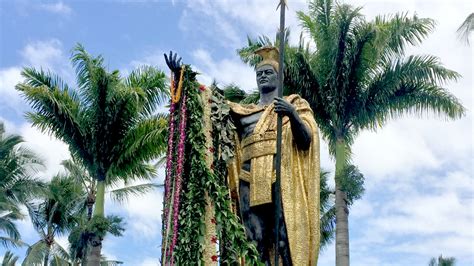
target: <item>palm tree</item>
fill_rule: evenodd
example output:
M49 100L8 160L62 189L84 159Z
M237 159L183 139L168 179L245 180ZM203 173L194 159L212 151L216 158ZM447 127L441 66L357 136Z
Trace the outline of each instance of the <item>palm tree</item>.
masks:
M68 261L69 257L67 251L58 244L55 239L56 236L65 234L72 230L77 224L77 220L80 215L84 200L85 193L80 185L76 184L75 180L69 177L56 174L48 185L44 196L32 202L26 204L34 229L38 232L40 239L28 248L23 264L26 265L38 264L43 262L44 266L48 266L51 258L54 261Z
M24 147L20 146L23 140L19 135L6 135L3 123L0 121L0 231L4 232L7 236L0 236L0 242L5 247L11 246L15 247L23 244L20 240L20 235L14 222L25 217L20 213L20 205L39 194L45 186L38 178L34 177L37 171L42 165L41 160L33 153Z
M336 190L336 265L349 265L348 196L343 187L343 183L351 183L346 174L352 171L348 166L350 162L351 146L360 130L380 128L389 120L408 114L420 115L426 111L431 111L437 115L444 115L452 119L461 117L465 110L458 100L442 86L445 82L459 79L459 74L442 66L438 58L430 55L414 55L405 57L404 53L408 44L417 45L434 29L434 22L430 19L402 14L376 17L374 21L367 22L361 13L361 9L344 4L337 4L329 0L315 0L309 3L309 13L297 12L303 27L309 34L316 47L315 51L301 44L296 51L290 49L286 57L285 86L293 93L298 93L310 103L323 136L328 141L330 154L336 158L335 176Z
M100 56L94 57L87 53L82 45L78 44L75 48L71 59L76 71L78 89L72 89L56 75L32 68L25 68L22 72L25 81L16 86L30 104L34 111L27 114L27 119L44 132L48 132L68 144L72 157L78 159L96 181L96 199L92 221L96 218L97 226L104 222L104 202L105 188L108 180L122 180L128 182L155 174L155 170L148 162L166 151L166 121L163 116L155 113L157 105L162 103L167 99L166 80L165 74L152 67L145 67L132 71L128 77L121 77L118 71L109 72L104 65L104 59ZM96 235L91 242L92 246L89 262L92 265L99 265L101 248L103 235Z
M439 259L434 258L434 257L430 259L429 266L454 266L456 261L454 257L443 258L441 254L438 258Z
M445 115L452 119L462 117L464 108L455 97L442 87L442 83L459 78L459 74L442 66L438 58L428 55L421 56L415 55L404 58L404 54L407 44L418 44L430 33L434 26L433 20L415 17L410 17L406 14L398 14L391 16L378 16L374 21L366 22L360 10L349 5L338 5L328 1L315 1L310 4L308 15L299 11L298 17L316 45L317 49L314 53L302 49L288 65L289 72L298 76L288 75L294 78L291 86L305 98L309 100L324 137L328 140L331 154L336 158L336 265L349 265L348 196L342 185L348 181L347 174L350 157L351 146L355 138L361 130L379 128L390 119L396 118L406 114L420 114L428 110L438 115Z
M472 14L468 15L457 31L459 39L460 39L465 42L469 45L469 37L472 32L474 29L474 13L470 13Z

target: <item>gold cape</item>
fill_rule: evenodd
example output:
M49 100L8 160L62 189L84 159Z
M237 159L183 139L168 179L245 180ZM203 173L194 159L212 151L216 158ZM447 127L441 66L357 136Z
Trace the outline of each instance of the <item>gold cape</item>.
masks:
M295 106L300 117L311 132L312 138L309 150L305 151L299 150L293 140L291 126L287 117L283 118L282 145L281 181L281 188L284 216L286 224L291 256L293 265L316 265L319 252L320 230L320 196L320 186L319 177L320 173L319 142L318 128L308 103L298 95L291 95L285 98ZM229 102L232 111L243 116L248 115L264 110L254 130L253 134L240 141L236 133L236 141L235 156L228 165L229 175L229 187L234 200L238 201L239 178L250 182L251 206L268 202L268 194L271 202L271 184L274 179L274 169L268 165L273 165L273 156L276 149L271 148L276 146L276 133L277 115L274 111L274 104L264 107L253 105L242 105ZM246 174L241 168L243 159L251 159L251 172ZM244 150L250 145L255 145L248 151Z

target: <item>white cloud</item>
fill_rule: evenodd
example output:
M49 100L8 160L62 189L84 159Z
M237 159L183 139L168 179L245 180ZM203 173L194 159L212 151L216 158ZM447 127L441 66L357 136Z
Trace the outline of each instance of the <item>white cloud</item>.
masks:
M7 113L15 113L19 117L27 108L26 103L22 100L19 92L15 90L15 86L24 80L21 75L22 68L26 66L38 69L48 70L56 74L69 84L73 84L74 80L74 73L69 63L67 58L64 54L62 44L58 39L50 39L43 41L33 41L29 43L19 51L22 59L19 65L3 68L0 69L0 111Z
M160 264L160 260L157 258L148 257L144 258L140 265L141 266L155 266Z
M21 73L21 69L18 67L8 67L10 68L0 69L0 102L2 106L10 105L13 106L17 106L22 103L21 98L18 92L14 89L16 85L23 80ZM12 110L16 110L16 108L12 108ZM0 109L4 109L1 106Z
M219 61L215 60L209 52L203 49L198 49L193 52L192 56L198 72L202 71L203 75L199 75L198 79L206 85L210 85L215 78L220 85L227 85L233 83L238 85L243 90L250 91L256 87L255 74L251 67L244 64L239 60L235 59L223 59Z
M164 50L157 48L156 48L144 52L143 57L142 55L139 59L133 60L129 63L129 64L132 70L136 68L146 65L148 65L156 67L161 70L165 70L169 69L165 62L164 55ZM130 72L131 70L125 70L125 72Z
M209 2L203 1L188 1L187 8L184 10L178 23L180 29L190 35L197 34L200 39L204 38L212 40L218 43L222 46L228 48L234 47L235 43L241 43L244 36L239 36L238 30L224 14L217 9L215 5L218 1L213 1Z
M208 37L223 43L223 47L231 47L232 49L243 46L247 33L254 37L261 35L266 35L273 39L279 28L280 11L276 9L278 2L274 1L231 0L225 1L217 1L207 0L193 1L189 0L187 7L183 12L180 24L184 30L192 29L196 31L196 20L193 14L198 12L200 23L197 28L201 28L203 33L209 32ZM286 13L286 21L285 25L293 31L290 37L290 42L296 44L299 39L299 23L296 17L296 11L303 10L307 10L307 0L297 0L295 1L289 1Z
M161 191L155 190L144 195L131 197L122 207L126 212L128 229L126 233L130 230L132 231L131 235L135 238L141 238L151 239L156 238L160 234L161 226L162 205L163 195Z
M49 12L58 14L63 15L70 15L72 12L72 8L65 4L61 1L58 1L60 2L45 4L41 4L40 7L42 9Z
M45 168L39 172L39 175L48 180L49 180L55 175L63 170L63 167L59 164L64 160L70 159L70 154L67 145L63 142L53 137L39 131L38 129L34 128L29 124L23 124L20 129L20 134L26 142L23 145L29 148L33 151L44 160Z
M59 40L55 39L51 39L46 41L36 41L28 43L22 50L20 53L24 61L27 65L32 66L36 68L42 68L46 69L51 68L55 65L63 63L64 57L62 49L63 49L62 44Z

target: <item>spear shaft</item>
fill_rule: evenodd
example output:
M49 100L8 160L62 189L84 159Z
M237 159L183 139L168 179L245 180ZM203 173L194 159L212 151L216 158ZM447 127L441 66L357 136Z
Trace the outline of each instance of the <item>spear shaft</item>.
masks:
M281 162L282 140L282 116L278 114L277 123L277 136L276 163L275 168L276 172L275 193L275 201L276 205L275 216L275 261L274 265L278 266L279 262L279 258L280 224L280 219L282 211L281 188ZM279 70L278 97L283 97L284 63L285 34L285 0L280 0L280 14L279 49Z

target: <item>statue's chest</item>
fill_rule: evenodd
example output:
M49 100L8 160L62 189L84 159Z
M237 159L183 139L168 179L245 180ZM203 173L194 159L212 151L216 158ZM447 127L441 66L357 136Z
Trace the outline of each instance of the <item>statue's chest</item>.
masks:
M248 136L253 133L254 130L257 123L262 115L263 111L256 113L246 116L244 116L240 118L241 132L241 137L242 139L247 137Z

